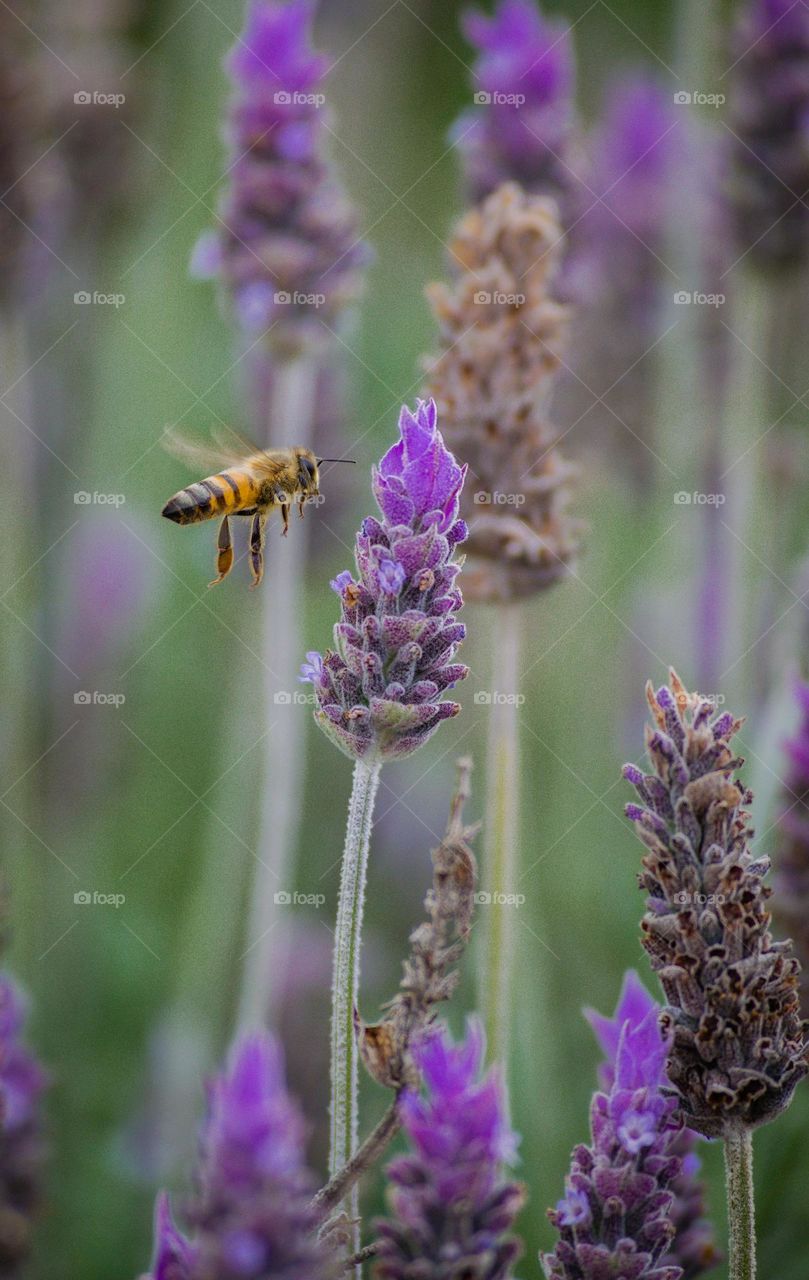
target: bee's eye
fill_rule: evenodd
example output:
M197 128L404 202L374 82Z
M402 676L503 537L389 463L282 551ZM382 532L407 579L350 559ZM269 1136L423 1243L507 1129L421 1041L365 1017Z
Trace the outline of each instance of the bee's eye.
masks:
M315 466L307 457L302 457L300 460L302 465L310 476L313 477L315 473Z

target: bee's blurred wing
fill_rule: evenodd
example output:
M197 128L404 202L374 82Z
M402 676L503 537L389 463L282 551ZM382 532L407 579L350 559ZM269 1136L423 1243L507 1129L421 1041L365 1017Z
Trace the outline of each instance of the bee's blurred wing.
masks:
M196 441L187 437L175 427L167 427L164 431L161 443L172 455L202 470L227 468L243 461L245 457L255 452L255 448L246 442L241 442L235 432L232 440L224 441L218 438L214 444Z

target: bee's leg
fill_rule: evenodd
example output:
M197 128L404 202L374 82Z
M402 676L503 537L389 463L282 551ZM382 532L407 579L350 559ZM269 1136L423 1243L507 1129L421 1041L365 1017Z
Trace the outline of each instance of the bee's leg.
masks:
M299 516L302 520L304 517L304 510L306 499L304 498L299 499L297 504Z
M290 505L288 501L281 504L280 508L283 522L282 536L286 536L288 534Z
M258 587L262 579L264 568L264 552L263 554L265 516L258 512L254 515L251 525L249 549L251 570L253 577L252 588Z
M209 587L215 585L223 580L231 570L234 559L234 554L228 516L225 516L220 526L217 541L217 567L218 577L209 583Z

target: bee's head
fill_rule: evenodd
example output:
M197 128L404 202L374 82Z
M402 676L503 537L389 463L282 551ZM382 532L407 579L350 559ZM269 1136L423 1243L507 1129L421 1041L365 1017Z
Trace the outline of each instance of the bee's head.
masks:
M296 453L299 464L299 469L303 488L307 496L317 496L319 492L319 479L318 464L314 454L306 448L297 448Z

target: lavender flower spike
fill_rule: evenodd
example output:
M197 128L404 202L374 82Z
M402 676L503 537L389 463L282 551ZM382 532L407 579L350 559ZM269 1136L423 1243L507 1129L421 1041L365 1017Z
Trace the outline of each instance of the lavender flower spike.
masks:
M342 618L335 628L335 652L309 653L300 678L314 684L318 706L315 716L323 731L353 759L382 760L405 757L425 743L442 721L458 713L459 705L442 699L443 693L467 675L467 667L451 661L466 629L454 616L464 601L455 581L460 567L453 559L454 548L468 536L465 523L457 517L465 471L446 447L438 429L435 403L419 401L414 414L404 407L399 418L400 440L387 451L373 475L373 490L382 518L366 517L356 540L356 578L345 570L331 583L341 600Z
M697 1175L701 1164L695 1152L698 1137L688 1129L681 1129L679 1135L673 1140L671 1149L682 1161L680 1173L669 1184L673 1198L668 1214L675 1232L670 1248L662 1260L663 1266L679 1266L682 1271L682 1280L693 1280L719 1264L720 1256L714 1243L712 1226L705 1215L705 1187ZM641 982L636 972L627 971L617 1007L612 1019L587 1009L585 1015L594 1031L605 1057L599 1073L602 1088L609 1090L614 1084L616 1059L624 1024L633 1030L639 1027L652 1011L658 1017L662 1011ZM657 1085L662 1091L668 1084L664 1063Z
M220 1280L233 1276L291 1280L331 1280L335 1273L331 1256L317 1241L318 1216L311 1206L313 1181L304 1164L304 1123L285 1089L281 1053L274 1039L266 1032L246 1036L234 1045L225 1071L211 1082L208 1093L208 1115L203 1130L197 1192L187 1215L194 1232L189 1240L173 1224L165 1197L159 1198L156 1219L156 1251L150 1280Z
M564 1197L548 1215L560 1236L554 1251L540 1256L546 1278L554 1280L681 1280L681 1268L664 1260L675 1234L671 1217L673 1185L681 1173L681 1162L675 1151L680 1129L674 1115L677 1101L661 1092L668 1043L659 1026L657 1010L654 1006L638 1021L624 1020L616 1046L612 1026L605 1040L614 1051L614 1061L606 1070L612 1081L608 1092L595 1094L591 1106L591 1144L575 1147Z
M524 1199L521 1186L504 1178L501 1166L514 1162L517 1137L508 1129L505 1093L497 1068L478 1078L485 1053L482 1025L470 1019L465 1040L455 1047L443 1029L429 1033L416 1055L427 1096L409 1090L403 1096L400 1110L412 1152L388 1165L390 1218L377 1223L379 1252L374 1274L381 1280L441 1280L450 1275L476 1280L503 1280L522 1251L510 1230Z
M796 952L801 963L801 998L803 1017L809 1016L809 685L800 681L795 687L795 699L800 711L800 722L796 733L786 745L789 761L789 770L781 798L781 812L778 823L778 843L775 870L775 893L776 915L788 936L793 937Z
M502 0L491 20L479 12L467 12L464 21L465 34L480 53L474 69L475 107L461 116L452 131L464 158L470 202L476 203L507 181L516 181L530 193L555 197L560 203L563 224L568 225L573 205L572 184L575 178L570 167L573 120L574 61L569 30L564 26L544 20L534 0Z
M216 230L206 234L198 243L191 262L194 275L218 278L229 296L240 326L250 335L264 335L283 354L295 354L320 340L328 341L338 312L359 293L361 270L369 254L357 234L355 212L324 158L327 114L322 86L328 60L314 53L309 43L313 6L310 0L290 0L286 3L252 0L244 29L228 59L227 68L234 87L227 136L233 160Z
M731 195L740 247L761 268L794 268L806 261L809 217L804 195L809 187L809 8L800 0L748 0L735 34L734 47L731 140L734 171Z
M798 1008L798 965L788 942L773 942L767 903L772 891L764 882L769 859L754 857L750 847L752 836L747 807L753 796L734 775L743 762L732 754L731 740L742 724L727 712L717 715L712 701L687 692L673 671L669 687L646 691L654 722L645 739L653 773L645 775L631 765L624 770L642 801L626 809L647 849L639 882L648 895L642 941L669 1001L665 1016L673 1034L668 1071L687 1125L705 1135L730 1139L776 1117L789 1103L797 1084L808 1071L809 1048Z
M21 1038L26 1016L26 1004L19 989L8 976L0 973L0 1274L11 1277L16 1274L29 1250L32 1221L39 1202L39 1178L43 1155L39 1099L48 1082L45 1073Z

